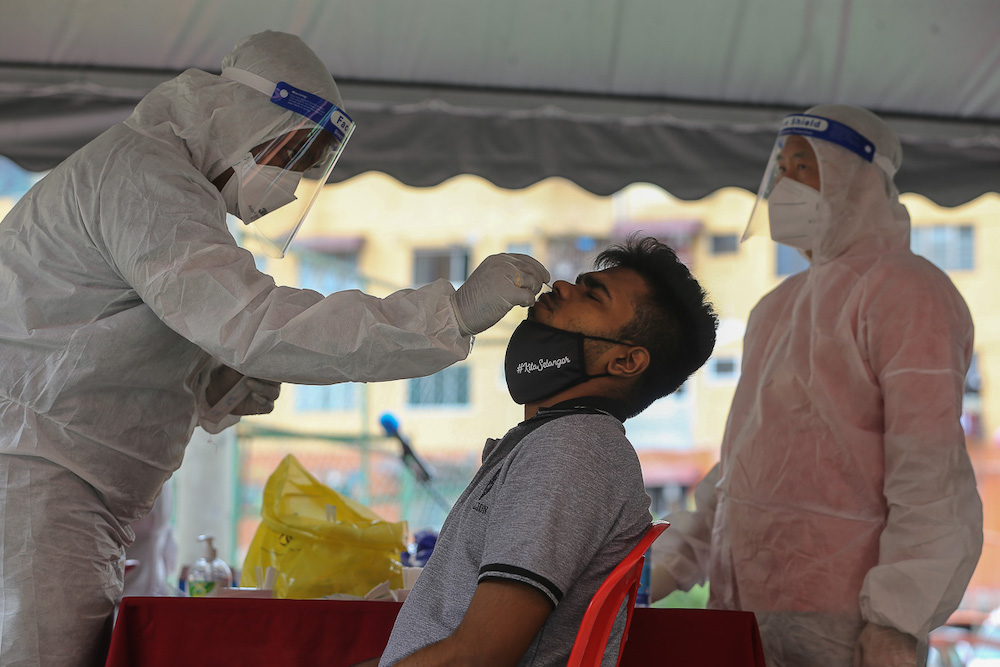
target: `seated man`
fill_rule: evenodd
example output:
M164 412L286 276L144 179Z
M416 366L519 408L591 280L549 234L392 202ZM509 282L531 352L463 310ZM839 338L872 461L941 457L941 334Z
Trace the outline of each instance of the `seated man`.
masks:
M717 320L702 288L670 248L648 237L612 247L597 257L599 271L579 276L576 284L555 281L552 292L542 296L509 340L505 365L510 396L525 407L525 420L499 440L487 440L481 467L446 519L433 554L402 607L379 665L565 665L585 610L598 587L647 530L652 519L638 459L621 423L679 387L712 354ZM620 631L608 642L606 665L616 663Z

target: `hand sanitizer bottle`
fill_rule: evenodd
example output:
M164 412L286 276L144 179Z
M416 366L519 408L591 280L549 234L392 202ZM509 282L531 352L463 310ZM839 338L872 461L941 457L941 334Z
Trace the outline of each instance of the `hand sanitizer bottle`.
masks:
M188 595L192 597L204 597L217 594L220 589L232 586L232 573L227 564L219 558L213 544L214 536L210 535L199 535L198 540L204 544L204 554L190 567L187 578L187 585Z

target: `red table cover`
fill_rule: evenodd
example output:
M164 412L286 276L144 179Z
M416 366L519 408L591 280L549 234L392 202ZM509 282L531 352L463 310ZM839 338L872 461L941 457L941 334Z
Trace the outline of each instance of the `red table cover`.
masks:
M750 612L695 609L664 609L639 607L635 610L621 662L619 667L650 667L656 665L668 665L672 667L765 667L764 654L755 616Z
M113 634L107 667L217 667L230 665L269 667L307 665L349 666L380 654L386 643L400 605L395 602L145 597L126 597L122 602ZM621 666L634 667L668 664L674 667L752 666L763 667L764 663L756 621L752 613L727 611L637 608L634 615Z

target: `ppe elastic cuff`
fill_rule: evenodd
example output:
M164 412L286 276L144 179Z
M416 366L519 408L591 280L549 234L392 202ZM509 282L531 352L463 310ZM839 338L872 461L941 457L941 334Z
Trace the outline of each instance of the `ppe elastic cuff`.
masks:
M218 434L230 427L234 425L240 421L240 417L236 415L229 415L218 422L210 422L200 419L198 425L206 432L212 435Z
M205 431L210 434L217 434L230 427L236 424L240 421L240 415L227 414L218 421L211 421L206 417L209 413L211 408L208 405L203 392L198 405L198 425Z
M471 331L465 324L460 315L456 300L456 293L451 294L449 298L459 331L463 337L467 337L475 335L476 332Z

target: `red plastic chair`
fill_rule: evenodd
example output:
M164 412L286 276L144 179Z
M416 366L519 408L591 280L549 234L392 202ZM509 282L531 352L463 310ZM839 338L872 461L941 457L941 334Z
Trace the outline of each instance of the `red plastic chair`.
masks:
M670 524L665 521L654 521L637 545L608 576L595 593L584 615L566 667L597 667L601 665L614 623L623 601L628 596L625 627L621 641L616 666L620 662L632 617L646 552L650 546Z

